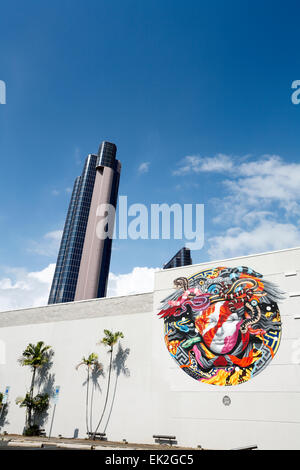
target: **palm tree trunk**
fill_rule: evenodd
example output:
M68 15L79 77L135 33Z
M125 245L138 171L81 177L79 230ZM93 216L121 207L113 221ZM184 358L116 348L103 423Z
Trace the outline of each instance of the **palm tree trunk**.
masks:
M92 387L91 397L90 406L90 429L92 433L93 425L93 407L94 395L95 385L93 382Z
M36 371L36 367L33 367L32 381L31 382L30 390L29 394L31 399L33 398L34 390L34 386ZM27 424L29 428L32 424L32 408L33 407L29 406L27 412L28 410L28 413Z
M119 376L117 375L116 374L116 379L113 394L111 404L107 420L106 424L103 431L105 434L111 416L114 403L116 394L118 380Z
M95 437L95 435L101 423L106 409L109 393L111 377L112 364L113 348L111 348L111 352L109 369L109 373L107 389L105 402L101 417L99 421L93 436L94 439Z
M87 385L86 402L86 424L87 434L89 438L89 434L88 417L88 409L89 391L89 373L89 366L87 366Z
M30 394L31 398L33 398L34 386L36 371L36 367L34 367L33 369L32 382L31 380Z

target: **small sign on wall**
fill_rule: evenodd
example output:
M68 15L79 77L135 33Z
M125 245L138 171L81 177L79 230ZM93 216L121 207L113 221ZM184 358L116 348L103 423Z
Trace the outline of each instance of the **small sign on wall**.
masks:
M6 386L6 388L3 396L2 403L3 404L7 404L8 398L10 387L11 386Z
M59 385L55 387L55 390L53 400L54 404L56 405L58 402L60 390L60 386Z

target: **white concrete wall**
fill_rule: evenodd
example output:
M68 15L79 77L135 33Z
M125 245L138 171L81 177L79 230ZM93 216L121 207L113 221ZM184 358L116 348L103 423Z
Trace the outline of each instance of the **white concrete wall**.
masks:
M300 355L296 353L295 342L300 336L300 248L221 261L162 271L156 274L154 294L146 294L57 305L0 314L0 339L6 343L6 363L0 366L0 391L7 385L11 386L9 413L7 417L9 423L2 428L10 432L21 433L24 424L25 412L14 404L16 396L23 395L30 382L30 372L16 362L28 343L42 340L53 347L55 354L51 370L55 375L55 384L62 386L54 420L52 435L73 436L75 428L79 428L79 436L85 436L85 376L84 369L76 371L75 367L82 357L96 351L107 369L108 355L103 345L95 345L103 335L103 329L121 330L125 337L120 343L123 350L130 349L125 364L129 374L120 373L118 380L114 405L106 432L109 439L151 443L153 434L171 434L176 436L179 444L224 449L254 444L267 449L299 449L300 415L300 374L299 363ZM163 322L157 316L160 300L172 291L173 279L179 276L188 276L203 269L219 265L232 267L242 265L251 267L292 295L279 305L281 314L283 332L279 349L270 365L248 382L232 387L220 387L197 382L182 371L171 358L164 343L163 332ZM94 413L95 423L100 412L105 392L106 380L100 379L102 393L97 394ZM231 398L231 406L224 406L221 401L225 394ZM51 408L45 430L49 431L52 412ZM285 276L294 272L294 276Z
M165 414L164 429L169 432L173 431L181 442L188 439L205 447L214 448L230 448L253 444L269 449L283 448L287 449L300 448L299 436L300 430L300 365L293 363L294 343L300 336L300 320L293 318L300 314L300 248L270 253L208 263L200 265L158 272L155 280L154 305L158 310L160 300L170 293L173 279L182 275L189 276L203 269L220 266L248 266L263 274L265 278L272 281L288 293L298 292L299 296L288 298L279 305L282 322L282 336L279 350L267 368L255 377L242 384L229 387L221 387L197 382L182 371L171 357L162 352L166 348L163 343L162 322L155 322L153 331L152 344L153 355L152 368L156 372L155 383L164 383L163 396L158 397L155 408L158 426L162 427L164 421L160 416L165 405L169 410ZM221 399L226 395L231 398L231 406L224 406ZM297 272L296 276L285 277L286 273ZM156 355L154 351L161 351Z
M122 439L143 441L151 438L150 421L151 416L150 401L150 354L146 347L148 341L152 311L152 293L134 296L78 302L19 311L0 314L0 324L8 325L0 328L0 339L6 344L6 364L0 366L0 391L4 390L6 384L11 386L9 398L10 403L7 418L9 423L2 428L10 433L22 433L26 411L15 405L16 396L24 395L30 384L31 374L28 368L20 366L17 361L23 351L29 342L35 343L40 340L51 346L55 352L52 369L48 372L55 374L54 384L61 387L59 399L55 413L51 435L56 436L60 434L66 437L73 437L75 428L79 428L79 437L86 437L85 416L85 386L83 386L86 376L84 367L80 367L78 371L74 367L86 356L95 351L104 367L106 378L99 378L100 392L95 393L94 408L94 424L100 418L106 390L109 355L105 346L96 344L102 339L104 329L123 332L124 336L120 344L125 356L129 353L124 365L127 370L127 374L120 372L117 385L115 401L110 420L106 433L109 439L122 440ZM48 434L50 429L53 407L52 405L48 420L44 427ZM107 412L98 432L102 432L108 417ZM112 393L115 385L116 374L114 369L112 380ZM35 315L37 323L32 323ZM19 324L13 327L14 320ZM73 312L75 319L70 319ZM117 345L115 352L120 351ZM57 315L61 311L61 318ZM109 412L111 399L108 408ZM131 425L136 421L135 426Z

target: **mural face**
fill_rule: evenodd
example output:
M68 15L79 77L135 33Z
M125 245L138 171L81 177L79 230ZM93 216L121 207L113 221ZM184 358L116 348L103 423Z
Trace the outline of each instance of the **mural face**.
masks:
M182 277L175 279L174 284L176 291L162 301L162 306L158 316L164 320L165 343L170 354L184 371L195 379L208 384L229 386L243 383L261 372L273 358L279 346L281 335L281 320L277 302L284 299L283 293L272 283L263 279L262 275L247 267L228 268L218 267L214 269L202 271L188 278Z

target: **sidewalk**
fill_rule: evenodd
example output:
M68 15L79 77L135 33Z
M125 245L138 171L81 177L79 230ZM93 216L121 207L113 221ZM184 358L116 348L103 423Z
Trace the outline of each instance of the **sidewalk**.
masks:
M202 450L197 448L183 447L175 445L155 444L142 444L95 440L87 439L57 438L53 437L49 438L45 437L30 436L12 435L0 435L0 450L9 447L17 447L37 449L48 448L54 449L85 450L150 450L161 450L159 451L168 450Z

